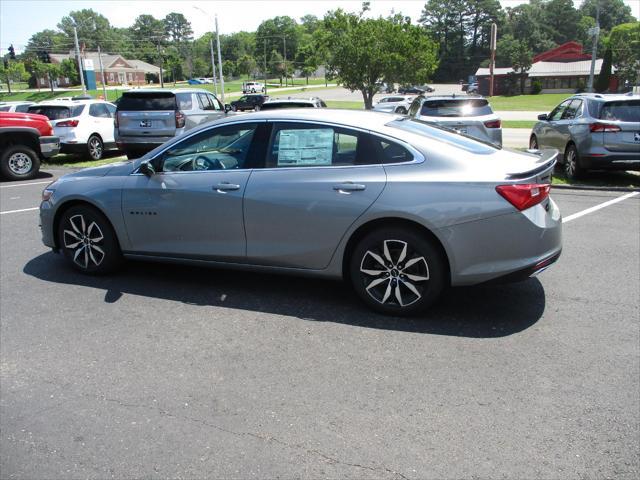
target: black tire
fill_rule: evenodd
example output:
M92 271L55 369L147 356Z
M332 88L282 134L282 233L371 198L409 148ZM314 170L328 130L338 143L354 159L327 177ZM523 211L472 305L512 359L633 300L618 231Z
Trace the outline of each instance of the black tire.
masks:
M534 134L530 138L529 147L530 149L537 150L539 149L537 138Z
M580 178L584 176L585 170L580 164L580 160L579 155L577 149L574 144L569 144L566 149L563 160L563 167L564 173L567 179L571 180L575 180Z
M260 111L261 107L260 105L255 105L254 110L254 111L258 112L256 111Z
M407 112L406 108L404 107L400 107L396 108L396 113L399 114L406 114Z
M102 140L98 135L92 134L89 138L87 142L87 152L89 156L92 160L99 160L103 157L104 151L104 146Z
M58 244L64 255L75 269L86 274L97 275L106 274L114 271L122 265L123 259L117 238L113 229L107 218L95 208L84 205L78 205L70 208L64 212L58 226Z
M238 107L235 105L231 105L231 110L235 112L238 111Z
M447 277L445 262L438 248L427 238L413 230L400 228L387 228L373 231L361 240L354 250L349 262L349 271L352 284L359 297L372 309L383 314L399 316L413 315L425 310L436 301L444 289ZM381 264L380 260L385 261L385 265ZM380 274L370 273L380 271Z
M13 145L8 147L2 154L0 160L0 172L7 180L25 180L34 178L37 174L40 167L40 161L37 153L31 148L25 145Z

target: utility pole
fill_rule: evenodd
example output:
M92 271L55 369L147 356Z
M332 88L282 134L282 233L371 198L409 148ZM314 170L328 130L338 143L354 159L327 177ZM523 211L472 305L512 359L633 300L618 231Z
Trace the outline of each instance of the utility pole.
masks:
M587 89L588 92L592 92L594 91L593 87L595 67L597 52L597 48L600 28L599 24L600 4L599 2L597 3L596 24L593 29L590 29L590 33L593 32L593 37L592 56L591 61L590 72Z
M158 55L160 59L160 84L161 88L164 88L163 75L163 63L164 61L162 55L160 51L160 45L158 42L157 47Z
M210 38L210 48L211 56L212 68L213 76L214 88L216 96L218 95L218 87L216 75L216 69L214 52L213 45L213 34Z
M106 101L108 100L106 91L105 80L103 65L101 55L101 49L99 45L98 48L98 52L99 66L101 74L101 78L103 93L104 100Z
M215 15L215 24L216 30L217 46L219 70L221 87L221 92L222 102L224 105L225 101L224 80L222 66L222 60L220 46L217 15Z
M283 36L284 52L284 64L285 82L285 86L287 86L287 61L286 42L286 36Z
M263 38L264 62L264 67L263 71L264 77L264 81L265 95L267 95L267 71L266 50L266 38L267 37Z
M84 79L82 61L80 57L80 52L77 33L76 25L74 24L73 28L74 32L74 38L76 58L78 65L83 93L85 96L87 92Z
M489 95L490 97L494 95L494 76L495 60L497 37L497 25L494 23L492 23L491 28L491 50L490 73L490 82Z

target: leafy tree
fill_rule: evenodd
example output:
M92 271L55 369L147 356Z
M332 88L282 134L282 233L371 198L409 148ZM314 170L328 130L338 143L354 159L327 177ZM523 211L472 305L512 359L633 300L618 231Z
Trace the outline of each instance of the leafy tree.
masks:
M48 76L49 69L48 64L44 63L36 59L32 59L28 64L28 71L34 76L37 87L40 92L41 86L41 79Z
M510 35L504 35L498 42L496 50L497 58L500 58L500 64L508 63L513 69L515 73L520 78L520 94L524 94L524 84L526 76L526 72L531 68L533 54L526 42L515 38Z
M296 57L299 43L302 33L297 23L293 18L286 16L278 16L262 22L257 29L255 36L255 43L254 58L258 59L258 63L261 63L259 59L264 59L265 50L270 57L270 52L275 50L285 61L289 62Z
M308 14L300 18L300 22L303 32L307 34L312 35L320 26L320 20L314 15Z
M427 37L421 28L410 23L410 19L397 15L387 18L368 19L353 13L347 13L339 9L325 14L322 26L321 42L328 53L328 74L336 78L347 88L352 91L358 90L362 93L366 109L371 109L373 96L377 91L379 83L384 80L390 82L401 81L422 83L428 80L437 67L437 44Z
M46 73L51 92L54 92L54 83L60 78L62 74L62 70L59 64L48 63L50 64L46 64Z
M65 59L60 63L61 72L61 76L69 79L70 83L76 85L79 81L78 66L76 61L72 59Z
M305 77L308 85L309 76L313 74L318 69L320 61L319 57L317 54L317 49L310 35L305 35L306 37L298 50L298 52L295 63Z
M603 61L600 72L597 78L595 85L595 90L600 93L605 91L609 88L609 84L610 78L612 71L612 53L611 48L607 48L604 55Z
M84 9L77 11L73 11L68 15L63 17L57 26L66 36L68 43L73 44L74 34L73 29L75 23L77 27L78 40L85 45L88 50L96 50L98 45L108 45L111 49L117 41L116 35L107 18L91 9Z
M134 42L133 51L136 57L150 63L155 63L158 59L158 47L167 44L167 35L165 31L165 24L151 15L144 14L139 16L135 19L134 23L129 29L130 34Z
M542 12L542 27L550 39L556 44L562 44L571 41L576 41L578 34L580 21L582 16L580 12L574 8L572 0L552 0L540 5Z
M46 50L50 52L67 52L73 48L73 42L68 39L64 34L50 29L46 29L36 33L31 36L25 48L25 55L30 56L34 55L39 51Z
M246 54L237 60L237 73L241 75L245 75L248 77L254 72L256 71L257 67L257 63L255 59L250 54Z
M188 42L192 40L193 31L190 23L183 14L172 12L165 16L165 17L162 21L164 25L164 29L167 36L174 44L178 44Z
M609 32L616 26L625 23L633 22L634 18L631 14L631 8L621 0L584 0L580 7L580 12L595 19L597 14L597 5L600 4L600 15L599 20L600 28L605 32Z
M640 81L640 22L634 22L619 25L614 27L611 31L609 39L609 43L612 53L612 60L615 67L617 76L624 82L633 85Z
M18 81L25 81L30 77L26 70L24 63L11 60L7 62L7 66L5 68L4 62L0 62L0 81L1 81L7 84L8 93L11 94L11 83Z

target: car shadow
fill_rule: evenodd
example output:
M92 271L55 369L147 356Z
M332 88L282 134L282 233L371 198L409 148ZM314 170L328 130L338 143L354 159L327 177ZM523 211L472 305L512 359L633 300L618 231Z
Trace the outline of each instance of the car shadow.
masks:
M17 182L22 182L27 183L35 180L52 178L54 175L50 173L39 170L37 174L34 177L27 180L15 180L5 179L4 177L0 177L0 183L13 183L20 184Z
M353 292L343 282L258 273L143 262L127 262L123 270L110 276L87 276L73 270L61 255L49 252L28 261L23 270L26 274L47 282L85 286L105 290L104 302L115 303L124 295L130 294L179 302L191 305L214 306L297 317L303 320L339 323L361 327L430 334L479 338L492 338L508 336L526 330L540 319L545 309L545 294L542 284L535 278L512 284L453 288L446 291L441 300L423 315L411 318L389 317L372 312L358 300Z

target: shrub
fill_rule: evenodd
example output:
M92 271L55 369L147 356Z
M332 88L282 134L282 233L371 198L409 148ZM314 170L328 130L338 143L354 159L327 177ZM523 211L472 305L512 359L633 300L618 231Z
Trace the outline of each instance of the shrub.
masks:
M540 93L542 89L542 82L539 80L535 80L532 82L531 89L531 94L532 94L536 95Z

